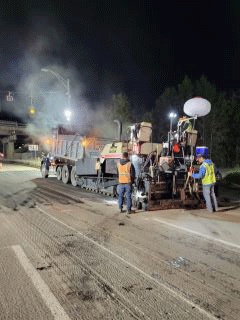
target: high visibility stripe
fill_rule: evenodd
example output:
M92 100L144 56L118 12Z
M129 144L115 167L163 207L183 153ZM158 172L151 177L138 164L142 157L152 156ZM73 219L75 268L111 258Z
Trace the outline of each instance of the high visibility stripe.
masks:
M210 166L208 163L204 162L202 165L204 168L205 166L206 172L204 178L202 180L202 184L204 185L208 184L212 184L216 182L216 179L214 171L214 166L213 162Z
M189 120L185 122L189 125L188 126L186 130L186 132L191 132L193 128L192 125L191 121Z
M101 155L101 158L104 158L109 159L107 158L121 159L122 157L122 153L115 153L117 154L111 153L113 154L109 154Z
M131 182L131 162L127 162L126 164L122 165L121 164L118 166L119 178L119 183L122 184L126 184Z

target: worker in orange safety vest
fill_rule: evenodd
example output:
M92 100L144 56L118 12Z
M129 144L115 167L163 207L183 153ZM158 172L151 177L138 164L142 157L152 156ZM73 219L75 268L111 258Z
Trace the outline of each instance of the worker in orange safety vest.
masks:
M126 193L127 214L133 213L132 208L131 210L132 204L132 184L134 181L135 175L135 171L133 166L128 157L128 153L124 152L120 161L120 163L118 166L119 183L118 188L118 197L119 195L118 202L120 212L123 212L123 202L124 194Z

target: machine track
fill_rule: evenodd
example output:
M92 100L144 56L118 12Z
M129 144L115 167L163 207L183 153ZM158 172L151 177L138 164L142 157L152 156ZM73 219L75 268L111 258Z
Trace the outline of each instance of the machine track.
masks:
M108 196L113 196L108 193L104 194L105 193L97 193L91 190L78 187L73 187L72 185L68 184L67 186L60 181L56 180L55 178L51 178L45 179L38 178L33 181L37 186L33 194L33 197L36 193L38 195L40 189L43 194L45 192L47 196L51 198L51 196L56 197L63 197L69 201L71 203L81 203L80 197L84 194L84 197L88 199L97 201L98 200L105 201L103 200L110 197Z

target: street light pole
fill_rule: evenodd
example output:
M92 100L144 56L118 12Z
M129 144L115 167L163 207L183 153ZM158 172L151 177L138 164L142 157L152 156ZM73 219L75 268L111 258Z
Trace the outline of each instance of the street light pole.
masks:
M68 77L66 81L64 78L54 71L50 69L44 68L42 68L41 71L44 72L48 72L54 75L57 79L62 84L66 90L67 91L66 94L68 97L68 107L70 108L71 105L70 100L71 102L70 86L70 80Z
M70 80L69 78L65 79L60 75L56 72L50 69L44 68L42 68L41 71L44 72L48 72L54 75L57 79L63 86L66 90L66 94L68 98L67 108L64 112L64 114L66 118L68 125L70 124L71 116L72 115L71 108L71 102L70 85Z
M71 104L70 101L71 103L70 99L71 101L70 88L70 81L68 77L67 79L67 89L68 103L68 108L72 107L71 106Z
M173 112L172 111L169 115L170 119L170 130L168 134L168 156L170 153L172 148L171 147L172 135L172 120L177 117L177 114Z
M175 117L176 119L177 114L173 112L172 111L169 115L170 119L170 132L172 132L172 121Z

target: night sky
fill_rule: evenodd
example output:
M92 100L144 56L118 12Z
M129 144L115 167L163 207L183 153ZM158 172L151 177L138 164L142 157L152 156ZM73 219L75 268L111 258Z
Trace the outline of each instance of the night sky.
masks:
M152 109L156 100L166 87L178 85L187 74L192 80L197 80L203 74L222 91L240 88L240 2L231 0L215 1L196 0L186 1L176 0L160 1L90 0L78 1L22 1L6 2L1 8L0 16L1 44L0 55L1 61L0 86L1 90L17 87L20 81L32 72L38 72L41 68L55 64L73 68L77 74L77 78L84 87L83 94L86 99L95 105L99 102L109 98L114 93L126 92L135 107L142 105L147 109Z

